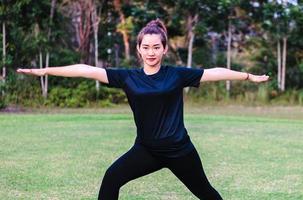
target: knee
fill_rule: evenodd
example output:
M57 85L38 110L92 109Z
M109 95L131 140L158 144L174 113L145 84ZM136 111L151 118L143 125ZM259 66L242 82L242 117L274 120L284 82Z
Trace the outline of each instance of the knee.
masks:
M105 173L103 178L102 185L104 185L118 189L124 185L123 181L123 177L120 175L119 174L114 168L111 167L107 169Z

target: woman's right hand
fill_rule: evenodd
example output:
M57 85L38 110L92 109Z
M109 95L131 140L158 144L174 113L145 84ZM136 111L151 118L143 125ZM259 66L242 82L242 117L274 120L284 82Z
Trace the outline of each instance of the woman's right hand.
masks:
M42 76L46 75L46 69L17 69L17 72L20 73L26 74L29 75Z

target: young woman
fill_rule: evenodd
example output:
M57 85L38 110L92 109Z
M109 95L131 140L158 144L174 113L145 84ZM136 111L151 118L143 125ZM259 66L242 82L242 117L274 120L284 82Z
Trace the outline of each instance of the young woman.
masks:
M127 69L103 69L81 64L72 65L63 67L51 67L43 69L18 69L16 72L39 76L48 75L71 77L83 77L97 80L112 87L121 88L125 91L131 108L133 112L135 122L137 129L137 136L134 144L132 148L118 159L109 167L104 176L99 193L99 199L104 200L111 200L118 199L119 195L119 190L123 185L132 180L164 168L170 169L197 198L208 200L218 200L222 198L219 194L210 184L204 172L200 158L187 133L183 120L183 88L192 86L197 88L201 82L209 81L232 80L246 80L254 82L263 82L268 80L268 76L260 76L247 73L234 71L223 68L201 69L192 69L183 67L161 66L162 57L168 52L167 41L167 32L165 27L160 20L153 20L146 25L139 33L137 39L137 50L143 62L143 68Z

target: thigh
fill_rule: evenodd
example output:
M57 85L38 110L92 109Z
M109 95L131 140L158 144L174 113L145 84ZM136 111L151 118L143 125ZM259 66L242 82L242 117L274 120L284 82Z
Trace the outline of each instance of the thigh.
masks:
M170 159L167 163L168 168L179 178L190 191L200 199L206 199L213 200L222 199L218 192L212 187L207 178L203 169L201 160L196 150L194 149L193 151L186 155L178 158Z
M148 174L158 170L162 168L162 167L156 158L155 158L143 147L139 145L134 145L131 149L115 161L108 169L106 173L107 176L110 176L111 180L112 180L121 185L122 185L132 180Z

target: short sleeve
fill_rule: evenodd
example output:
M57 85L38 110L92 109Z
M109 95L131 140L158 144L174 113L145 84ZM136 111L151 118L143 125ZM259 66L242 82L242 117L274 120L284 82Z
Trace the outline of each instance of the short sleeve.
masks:
M183 85L183 87L199 87L201 78L204 72L204 69L200 68L192 68L182 67L178 67L179 73L181 77Z
M126 69L120 69L114 68L116 69L110 68L106 68L108 69L105 69L107 74L108 82L109 82L108 85L110 87L119 88L123 88L125 81L128 75L128 70Z

